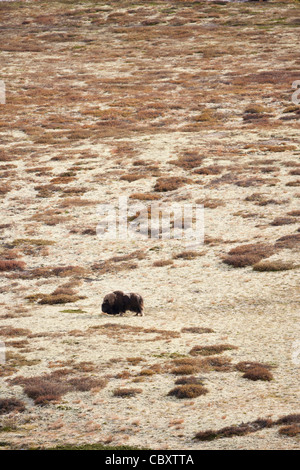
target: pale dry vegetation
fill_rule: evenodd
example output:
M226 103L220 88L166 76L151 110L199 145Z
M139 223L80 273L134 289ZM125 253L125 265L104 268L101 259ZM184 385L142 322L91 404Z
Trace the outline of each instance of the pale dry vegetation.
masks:
M300 79L299 42L299 7L296 1L240 2L167 0L117 1L30 0L26 2L0 2L2 67L1 78L6 84L6 105L0 105L0 196L3 212L0 228L0 328L1 444L5 448L87 441L115 445L134 445L178 449L248 448L296 448L299 437L296 367L291 358L292 342L296 340L300 235L299 150L300 106L292 103L292 83ZM126 196L134 209L126 218L127 223L150 220L154 204L203 204L205 216L204 245L199 247L181 240L104 240L97 237L98 205L118 206L117 197ZM145 300L145 318L101 316L101 298L114 288L141 292ZM5 345L5 364L1 359Z

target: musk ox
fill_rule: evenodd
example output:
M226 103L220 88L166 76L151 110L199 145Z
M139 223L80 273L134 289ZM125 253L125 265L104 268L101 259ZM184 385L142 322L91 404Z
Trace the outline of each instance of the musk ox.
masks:
M143 310L144 306L143 298L139 294L133 293L125 293L121 291L115 291L108 294L104 297L102 305L102 312L111 315L118 315L122 316L127 310L131 311L136 312L136 316L143 316L144 314Z

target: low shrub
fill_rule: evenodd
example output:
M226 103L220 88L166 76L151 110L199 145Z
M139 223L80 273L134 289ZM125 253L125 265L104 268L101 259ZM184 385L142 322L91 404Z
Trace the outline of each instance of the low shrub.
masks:
M246 361L241 361L235 365L235 369L241 372L243 372L245 373L254 368L264 368L268 370L269 370L273 367L271 365L263 363L258 362Z
M278 419L276 422L277 425L285 424L286 425L299 424L300 426L300 414L298 413L294 414L292 414L286 415Z
M157 260L159 261L155 261L153 264L154 267L162 267L172 265L174 264L172 260Z
M285 436L290 437L294 437L300 435L300 425L298 424L294 424L286 426L285 426L279 429L279 434Z
M248 379L248 380L257 381L261 380L262 381L270 381L274 379L273 375L269 370L264 367L261 367L257 366L251 368L246 372L244 373L242 377Z
M175 381L175 385L183 385L192 384L203 385L203 379L193 376L182 376Z
M45 304L49 305L62 304L75 302L86 297L82 296L75 295L59 294L50 294L48 295L43 295L41 299L37 302L40 304Z
M198 432L195 436L194 439L201 441L210 441L221 438L227 438L239 436L244 436L250 433L256 432L262 429L271 427L274 423L268 419L258 419L248 423L242 423L242 424L225 427L218 430L210 430Z
M253 269L254 271L263 272L277 272L290 270L298 268L300 266L298 263L298 265L293 262L284 261L278 260L271 261L265 260L266 261L261 261L253 265Z
M25 262L17 260L0 260L0 272L11 271L22 271L24 270L26 266Z
M229 251L228 255L223 258L223 263L227 264L235 268L239 268L248 266L252 266L260 261L265 258L269 257L275 253L275 249L272 245L260 243L255 244L242 245L237 247Z
M179 156L177 160L172 160L169 162L177 166L186 170L192 169L198 167L202 164L204 158L203 156L199 154L198 150L191 150L183 152L180 156Z
M193 356L199 356L197 355L204 356L211 356L215 354L220 354L225 351L228 350L237 349L237 347L229 344L218 344L220 345L199 346L195 346L191 349L189 353Z
M271 223L272 226L280 226L293 224L297 223L297 219L293 217L276 217Z
M14 398L9 398L5 399L0 399L0 415L8 414L12 412L24 412L25 410L25 404L21 401Z
M285 249L290 249L299 248L300 244L300 233L298 233L296 234L286 235L281 237L276 241L275 246L276 248Z
M60 401L61 397L67 393L74 391L83 392L90 390L93 388L103 388L107 385L107 380L101 377L79 376L67 379L67 375L72 371L68 369L63 369L52 372L51 374L46 374L41 376L27 377L20 376L15 378L10 381L13 385L22 385L24 388L24 393L30 398L34 400L35 404L40 405L45 405L54 401Z
M193 333L200 334L209 333L213 333L214 331L214 330L210 328L198 327L186 327L181 329L181 332L186 333Z
M161 196L157 194L149 193L134 193L130 195L130 199L143 200L159 200Z
M195 398L199 396L204 395L208 393L208 391L203 385L194 383L192 384L187 384L176 387L171 390L168 394L168 396L174 396L179 399L188 399Z

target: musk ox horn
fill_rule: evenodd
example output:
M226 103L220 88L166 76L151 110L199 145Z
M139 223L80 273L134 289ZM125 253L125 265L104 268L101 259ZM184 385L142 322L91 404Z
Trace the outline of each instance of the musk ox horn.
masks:
M131 311L136 312L136 316L141 315L139 316L144 316L144 304L142 296L138 294L134 293L125 293L122 291L115 291L104 296L102 304L102 312L111 315L116 315L120 314L122 316L127 310Z

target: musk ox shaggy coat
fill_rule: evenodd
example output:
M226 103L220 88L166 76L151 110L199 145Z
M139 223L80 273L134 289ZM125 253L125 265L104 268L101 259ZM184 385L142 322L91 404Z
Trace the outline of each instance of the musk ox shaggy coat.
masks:
M127 310L131 311L136 312L136 316L143 316L144 314L143 310L144 306L143 298L139 294L133 293L125 293L121 291L115 291L108 294L104 297L102 305L102 312L111 315L116 315L120 314L122 316Z

